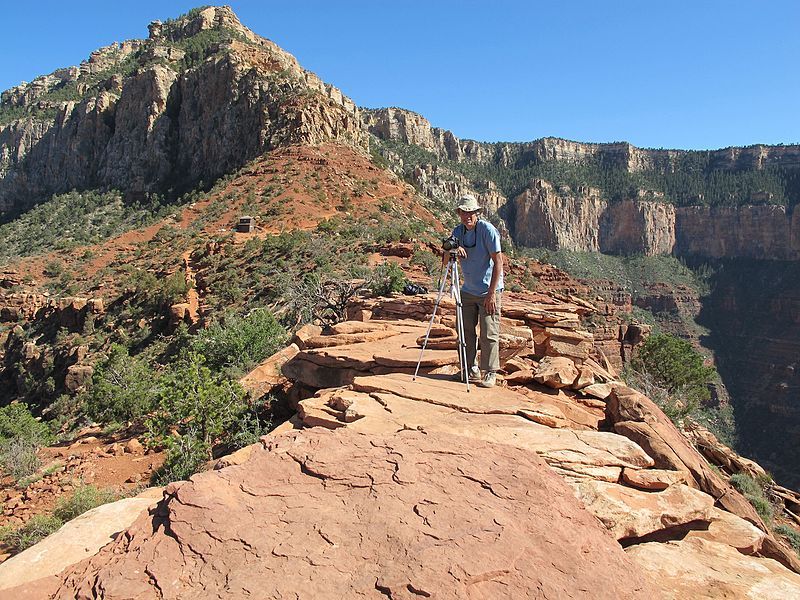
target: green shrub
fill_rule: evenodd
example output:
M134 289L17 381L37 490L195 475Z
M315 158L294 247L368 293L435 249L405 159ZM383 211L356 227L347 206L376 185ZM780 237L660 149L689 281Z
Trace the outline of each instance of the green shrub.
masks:
M631 367L638 372L648 374L671 395L677 395L685 397L688 403L707 401L710 396L708 386L715 374L715 369L703 365L703 357L695 351L689 342L667 334L656 334L647 339L631 363Z
M36 471L41 464L37 454L38 449L51 441L51 436L46 425L36 420L25 404L17 402L0 409L0 468L11 475L16 480L28 477Z
M6 472L10 474L16 480L20 480L24 478L29 477L42 465L37 455L38 445L23 439L13 439L0 442L0 467Z
M774 508L767 498L763 489L756 480L744 473L736 473L730 477L730 482L751 504L759 515L766 523L770 523L774 516Z
M798 554L800 554L800 532L785 524L781 524L773 528L775 532L786 538L789 543Z
M411 265L420 265L425 269L426 273L429 277L433 277L441 273L442 261L441 257L428 250L418 250L413 255L410 261Z
M286 332L269 310L260 308L252 311L247 315L242 317L229 313L193 338L190 347L191 351L203 356L206 363L210 368L217 370L224 369L234 376L241 376L264 359L270 356L285 344L287 336Z
M153 408L159 389L159 377L142 359L130 356L126 348L118 344L112 344L107 360L99 364L93 375L90 389L84 394L86 409L91 417L101 422L125 422L141 418Z
M187 480L195 473L201 470L209 458L209 447L193 435L185 435L178 438L168 438L166 442L167 452L164 464L152 474L151 481L152 485L162 486L174 481Z
M99 489L94 486L88 485L81 485L75 489L70 497L60 499L53 511L53 516L63 522L67 522L84 513L98 506L115 501L120 498L113 490L103 489Z
M240 415L245 408L244 391L238 383L213 372L206 366L204 356L190 350L168 369L163 378L163 384L159 392L156 411L147 421L150 438L156 443L166 443L172 435L172 430L176 427L179 435L193 437L210 449L213 444L223 439L233 430Z
M12 553L16 554L34 545L58 529L62 524L61 520L54 516L46 515L35 515L28 522L21 526L16 528L8 526L0 528L0 542L8 546Z
M189 289L188 285L182 272L178 271L164 278L159 278L153 272L137 270L131 274L128 285L133 288L138 303L144 305L154 311L168 307L184 299Z
M395 263L385 262L376 267L371 275L369 286L372 293L376 296L384 296L402 291L407 282L405 274L400 266Z
M24 403L16 402L4 407L0 408L0 441L14 439L22 439L41 444L48 443L51 437L47 426L36 419Z

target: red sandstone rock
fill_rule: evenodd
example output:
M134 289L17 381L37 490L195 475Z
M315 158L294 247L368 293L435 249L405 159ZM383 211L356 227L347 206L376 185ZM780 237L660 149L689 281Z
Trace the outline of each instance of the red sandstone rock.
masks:
M105 598L271 597L348 598L358 597L513 598L533 597L610 599L656 597L655 589L645 582L642 572L587 512L581 509L564 483L535 456L517 448L438 434L404 431L388 436L365 436L346 430L331 432L316 430L286 434L269 441L270 450L256 449L245 464L194 476L191 481L166 489L171 496L157 517L141 517L128 531L94 557L62 573L55 598L92 597L99 589Z
M549 387L557 389L568 387L572 385L578 377L579 373L575 366L574 362L569 358L563 357L551 357L549 356L542 359L534 375L535 380Z
M800 597L800 576L785 569L773 560L748 556L725 544L698 538L690 538L679 541L639 544L625 550L638 564L650 572L654 581L670 592L664 597L671 600L696 599L749 598L764 600L786 600Z

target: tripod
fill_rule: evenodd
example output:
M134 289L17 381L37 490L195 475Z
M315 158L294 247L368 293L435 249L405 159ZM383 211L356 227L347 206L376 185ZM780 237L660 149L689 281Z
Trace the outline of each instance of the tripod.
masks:
M467 363L467 356L464 332L462 303L459 284L457 253L455 249L449 251L449 259L447 265L443 266L438 293L431 319L429 323L420 355L412 381L416 380L424 352L428 342L431 329L449 277L451 294L456 304L456 321L457 343L461 380L466 383L467 392L470 392L469 373L470 367Z

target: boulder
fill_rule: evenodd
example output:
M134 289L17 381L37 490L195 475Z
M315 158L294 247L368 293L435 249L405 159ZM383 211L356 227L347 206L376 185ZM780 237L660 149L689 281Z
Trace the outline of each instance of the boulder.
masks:
M687 471L691 476L688 483L711 495L721 507L749 521L765 531L766 527L750 503L728 483L713 471L707 462L691 445L653 401L642 394L626 386L617 384L608 399L606 413L610 422L614 424L614 430L639 444L655 461L658 468L670 470Z
M696 537L664 543L646 543L628 547L626 551L641 567L648 570L662 592L662 597L669 600L739 598L766 600L783 600L800 597L800 576L792 572L774 560L743 555L729 545Z
M571 386L578 377L579 373L574 363L571 359L564 357L548 357L542 358L534 375L534 379L538 382L555 389L559 389Z
M291 341L295 345L300 349L306 349L305 341L309 339L321 335L322 331L322 328L316 325L311 324L307 324L298 329L295 333Z
M76 364L68 367L65 377L64 385L66 389L73 393L85 386L88 381L92 378L95 369L90 365L80 365Z
M264 360L251 371L239 380L239 382L245 390L250 391L253 397L259 398L281 384L287 381L281 370L284 364L296 356L300 351L297 345L293 343L286 347L280 350Z
M743 554L752 555L760 551L766 537L765 533L747 521L731 513L714 508L712 512L712 519L708 529L691 531L687 535L685 539L700 538L725 544L734 548Z
M583 502L587 509L600 519L616 539L637 538L668 528L697 521L711 521L712 510L714 502L713 498L706 494L682 484L671 486L662 492L646 492L612 483L591 480L575 485L576 496Z
M622 473L622 481L629 486L650 491L657 491L667 489L669 486L686 482L688 474L682 471L676 471L657 469L633 469L625 468Z

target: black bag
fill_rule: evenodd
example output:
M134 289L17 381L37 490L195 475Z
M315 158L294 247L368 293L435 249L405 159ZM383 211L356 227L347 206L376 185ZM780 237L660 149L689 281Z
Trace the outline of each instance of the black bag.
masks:
M407 283L403 289L403 294L408 295L413 295L424 294L428 292L428 289L425 287L417 284L411 283Z

